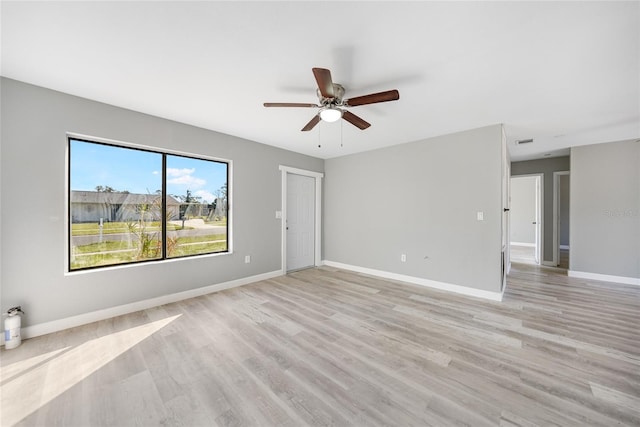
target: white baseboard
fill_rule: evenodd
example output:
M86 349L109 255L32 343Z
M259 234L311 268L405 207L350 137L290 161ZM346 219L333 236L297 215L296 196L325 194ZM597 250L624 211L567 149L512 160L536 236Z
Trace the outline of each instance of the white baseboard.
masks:
M535 243L514 242L510 242L510 245L513 246L533 247L537 246L535 244Z
M570 248L570 246L568 245L559 245L559 248L565 250L569 250Z
M506 286L504 287L502 292L494 292L476 289L458 285L405 275L379 270L361 267L327 260L323 260L323 264L331 267L343 269L388 279L396 280L432 288L480 298L496 301L502 301L503 293Z
M569 277L586 279L618 283L623 284L633 285L640 286L640 278L637 278L621 276L608 275L596 273L569 270L568 275Z
M66 318L38 324L32 325L22 328L21 333L22 340L60 331L66 329L83 325L110 318L155 307L166 304L179 301L252 283L277 277L283 274L281 270L274 271L221 283L172 294L166 295L109 308L86 313ZM0 345L4 345L4 333L0 337Z

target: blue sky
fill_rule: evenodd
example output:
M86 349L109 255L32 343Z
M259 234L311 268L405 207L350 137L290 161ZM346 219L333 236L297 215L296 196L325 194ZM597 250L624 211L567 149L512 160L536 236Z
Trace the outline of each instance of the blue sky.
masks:
M118 191L128 191L132 193L151 194L162 187L162 155L158 153L71 140L71 190L95 191L96 186L109 186ZM187 188L195 196L201 196L203 201L212 202L217 192L226 181L226 164L215 162L167 155L167 192L171 195L186 195Z

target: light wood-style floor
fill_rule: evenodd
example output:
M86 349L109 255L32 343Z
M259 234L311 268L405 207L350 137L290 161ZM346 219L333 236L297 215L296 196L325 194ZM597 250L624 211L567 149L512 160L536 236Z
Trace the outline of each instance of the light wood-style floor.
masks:
M510 258L512 262L524 264L536 264L535 259L535 248L533 247L519 245L515 245L511 244L510 249ZM559 258L558 267L564 269L569 269L569 260L570 254L568 249L559 249Z
M510 247L510 258L511 262L521 263L526 264L535 264L535 247L517 245L511 244Z
M2 425L47 426L147 426L328 426L429 426L640 425L640 287L568 278L554 269L514 263L503 302L490 302L325 267L297 272L287 276L160 307L25 341L20 348L2 352Z

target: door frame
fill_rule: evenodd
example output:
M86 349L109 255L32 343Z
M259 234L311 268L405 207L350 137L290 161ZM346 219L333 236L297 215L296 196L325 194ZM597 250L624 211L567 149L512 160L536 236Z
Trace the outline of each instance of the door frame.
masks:
M321 203L322 199L322 180L324 173L312 171L281 165L278 167L281 172L281 261L281 266L282 274L287 274L287 238L286 234L287 208L287 174L294 174L314 178L315 182L315 198L314 221L315 225L314 240L314 266L321 266L321 256L322 240L321 242L322 207Z
M533 173L533 174L511 175L510 179L518 178L533 177L539 178L539 184L535 196L538 202L536 204L536 227L536 239L538 243L534 257L537 257L537 265L543 265L544 263L543 257L544 253L543 249L544 247L544 228L545 224L544 217L544 173ZM509 217L509 223L511 220L511 214ZM509 229L511 228L511 224L509 224ZM508 196L511 197L511 192Z
M511 217L510 213L511 207L511 166L510 162L506 162L505 170L506 174L503 183L504 187L503 192L503 213L502 217L503 225L503 245L502 247L504 267L505 271L503 273L503 289L506 282L506 278L511 269L510 249L511 247L511 235L510 237Z
M566 175L570 175L570 171L554 171L553 174L553 243L554 241L553 250L553 265L558 267L559 263L560 228L559 222L560 210L560 176Z

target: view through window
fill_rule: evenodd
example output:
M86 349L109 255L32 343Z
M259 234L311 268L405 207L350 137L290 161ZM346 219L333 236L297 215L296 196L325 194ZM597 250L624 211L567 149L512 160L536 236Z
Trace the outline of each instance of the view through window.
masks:
M69 270L73 270L228 251L228 163L224 162L144 150L69 138Z

